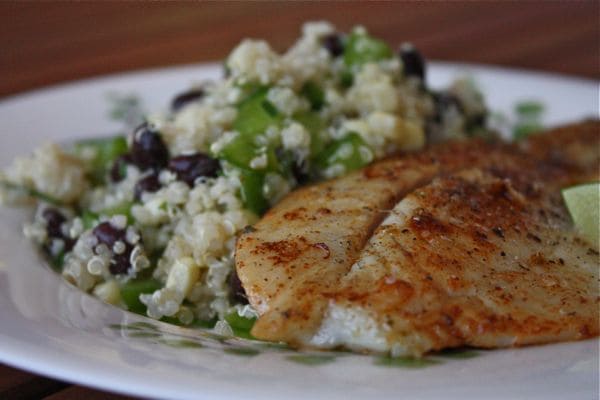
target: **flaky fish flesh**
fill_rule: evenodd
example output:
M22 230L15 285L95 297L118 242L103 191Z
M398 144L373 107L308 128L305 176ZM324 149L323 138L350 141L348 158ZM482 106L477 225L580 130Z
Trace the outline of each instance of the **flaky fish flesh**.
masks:
M287 342L298 347L329 348L344 347L360 351L373 351L415 356L449 347L468 346L491 348L580 339L596 336L599 330L598 245L587 242L576 232L561 199L560 188L600 179L600 121L589 121L537 135L521 144L490 143L479 140L445 143L419 153L387 159L342 178L307 187L290 194L237 240L236 269L250 302L260 315L251 333L259 339Z

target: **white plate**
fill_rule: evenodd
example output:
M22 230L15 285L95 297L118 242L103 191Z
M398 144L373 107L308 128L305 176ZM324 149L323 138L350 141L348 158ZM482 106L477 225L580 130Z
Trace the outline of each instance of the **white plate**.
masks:
M106 305L62 281L60 277L46 267L21 232L22 223L29 217L25 211L0 209L0 361L41 374L107 390L150 397L199 399L232 398L257 399L362 399L375 397L440 398L596 398L598 394L598 340L506 350L479 351L471 358L436 357L418 368L402 365L394 367L377 365L380 360L375 357L341 353L312 357L259 343L240 340L224 340L202 333L165 325ZM6 166L15 155L28 152L42 141L60 141L115 132L122 126L107 119L106 92L138 93L150 110L164 109L172 96L196 80L220 76L220 68L213 64L125 74L78 82L13 97L0 102L2 133L0 137L0 167ZM431 64L430 79L436 87L447 82L459 72L468 71L482 87L492 109L509 113L516 100L541 99L547 106L547 124L553 124L598 115L598 83L553 75L453 64Z

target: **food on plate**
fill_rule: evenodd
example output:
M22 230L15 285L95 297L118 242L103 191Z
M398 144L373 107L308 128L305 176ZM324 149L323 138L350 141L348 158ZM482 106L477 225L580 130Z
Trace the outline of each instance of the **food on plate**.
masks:
M600 240L600 230L597 222L600 221L600 183L591 183L577 186L565 189L562 193L567 207L573 219L575 225L582 235L588 239L593 244L597 247Z
M599 324L598 267L598 243L589 242L576 231L561 197L561 188L600 180L600 121L588 121L533 136L518 144L473 140L440 144L417 154L389 158L343 177L297 190L267 212L263 219L242 234L237 243L236 270L251 304L259 315L251 333L260 339L288 342L300 347L333 348L341 346L356 350L388 351L395 355L421 355L430 351L466 345L489 348L581 339L598 335Z
M186 325L218 322L223 332L248 323L235 319L255 317L255 311L247 305L233 268L235 240L243 228L252 224L270 207L299 185L345 174L398 151L417 151L429 143L485 133L486 109L481 95L469 80L458 80L442 91L431 91L426 84L426 69L422 57L412 45L404 44L396 51L360 26L345 36L327 23L306 23L301 37L285 54L278 54L262 40L245 40L234 49L225 63L225 78L217 82L203 82L174 98L170 112L150 116L127 137L119 136L77 142L73 146L43 145L28 158L18 158L0 177L0 197L8 204L32 204L35 208L34 220L25 227L25 232L51 259L54 266L69 282L107 302L161 320Z

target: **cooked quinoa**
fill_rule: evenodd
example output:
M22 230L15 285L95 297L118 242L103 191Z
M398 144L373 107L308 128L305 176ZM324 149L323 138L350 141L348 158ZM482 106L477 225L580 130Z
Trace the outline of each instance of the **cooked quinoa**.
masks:
M297 42L283 54L276 53L266 41L246 39L239 44L225 61L226 76L218 82L206 82L174 98L170 111L150 116L128 136L86 140L68 147L46 144L24 158L18 158L1 175L0 199L6 204L30 204L36 208L34 219L23 228L26 235L39 245L67 281L107 302L153 318L186 325L208 321L223 332L231 332L232 315L251 319L254 313L247 303L234 271L234 246L238 233L255 222L269 208L297 186L322 179L334 178L391 154L419 150L428 142L469 136L485 127L486 110L480 94L468 80L455 81L447 90L434 92L427 88L423 58L411 44L403 44L397 52L359 26L345 36L327 22L306 23Z

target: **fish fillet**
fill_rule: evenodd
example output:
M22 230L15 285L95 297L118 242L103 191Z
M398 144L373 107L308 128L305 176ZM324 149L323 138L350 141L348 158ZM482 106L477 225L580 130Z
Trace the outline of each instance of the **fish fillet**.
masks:
M477 141L447 143L417 154L385 160L343 178L300 189L275 206L254 227L239 238L236 251L236 269L250 301L260 316L251 333L261 339L287 342L297 346L327 348L338 347L416 355L444 348L464 345L498 347L584 338L598 335L598 252L575 233L560 197L561 187L598 179L600 122L590 121L536 136L522 145Z

